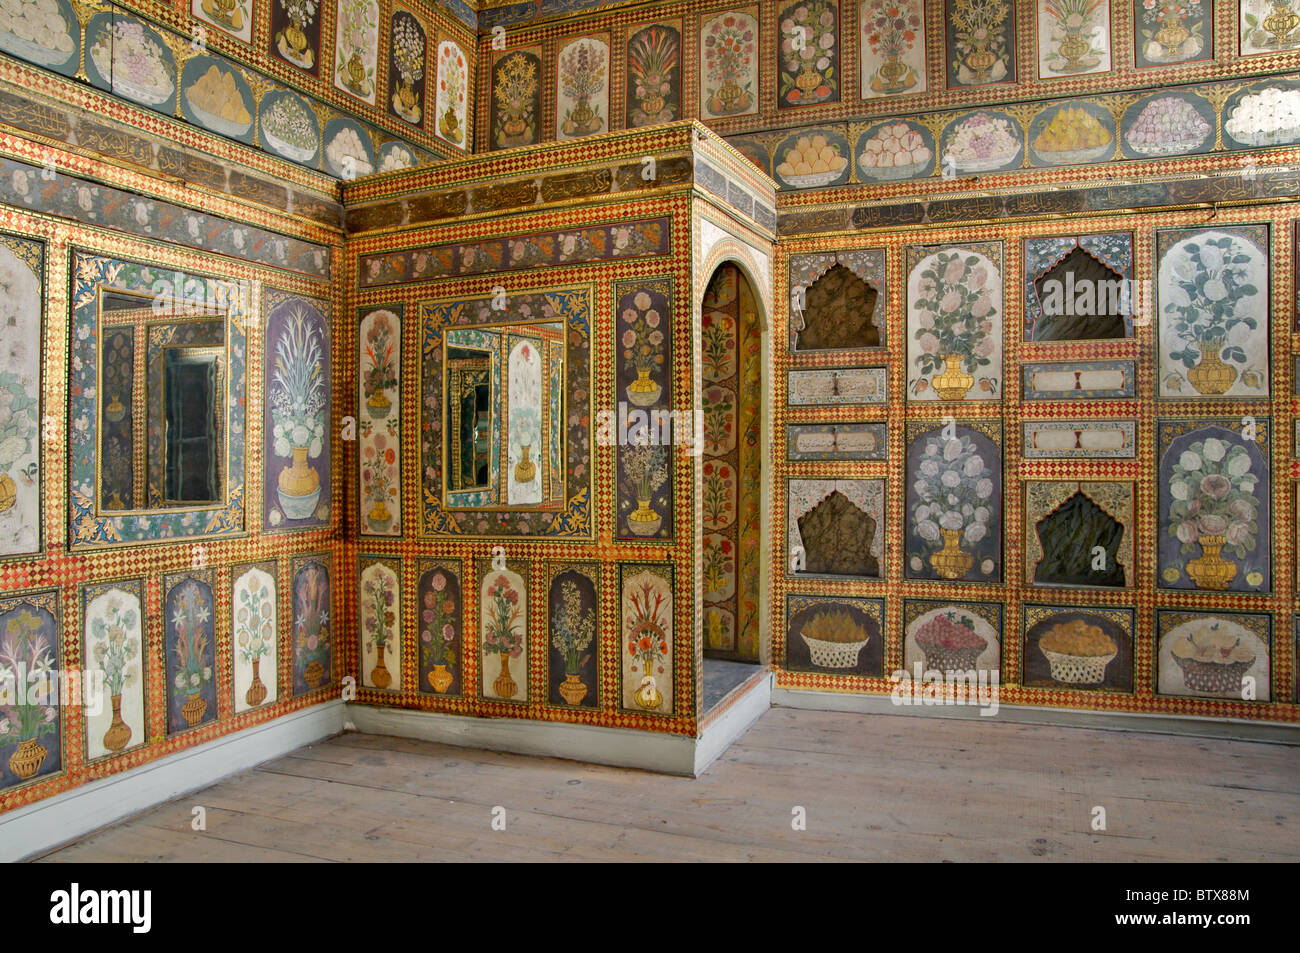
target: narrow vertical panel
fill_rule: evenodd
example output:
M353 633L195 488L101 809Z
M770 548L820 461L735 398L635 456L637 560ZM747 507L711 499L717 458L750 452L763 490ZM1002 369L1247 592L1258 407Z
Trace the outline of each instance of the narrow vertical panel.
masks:
M396 304L369 311L361 317L359 329L359 406L361 410L358 428L360 483L360 535L398 536L402 534L401 499L400 392L402 305Z

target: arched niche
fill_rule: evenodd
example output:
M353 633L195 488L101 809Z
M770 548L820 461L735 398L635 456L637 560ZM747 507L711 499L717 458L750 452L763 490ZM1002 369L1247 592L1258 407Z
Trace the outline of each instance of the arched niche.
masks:
M797 333L797 349L801 351L877 347L881 345L880 330L873 322L879 291L843 264L836 262L805 291L804 328Z
M1124 307L1128 300L1127 285L1122 275L1081 247L1077 246L1040 275L1034 282L1041 313L1033 328L1032 341L1089 340L1123 338L1127 335Z

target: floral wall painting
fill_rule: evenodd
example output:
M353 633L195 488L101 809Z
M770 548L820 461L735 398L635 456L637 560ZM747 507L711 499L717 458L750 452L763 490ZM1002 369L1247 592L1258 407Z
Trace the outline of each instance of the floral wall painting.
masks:
M973 602L948 602L940 600L906 599L903 604L903 624L904 630L903 669L915 678L918 665L922 676L929 671L945 673L974 671L986 677L991 684L993 675L1000 676L1003 605L995 603Z
M380 11L378 0L337 0L335 23L335 44L333 80L335 86L371 105L376 105L377 97L376 81L377 73Z
M86 75L92 85L166 114L172 114L176 105L177 73L175 58L162 34L135 18L108 11L92 15L86 24L84 64Z
M1242 613L1227 611L1179 611L1157 608L1156 613L1157 664L1157 695L1165 695L1265 702L1272 700L1271 681L1272 616L1264 613Z
M543 401L543 353L536 339L525 339L513 344L507 358L507 416L509 431L507 442L506 481L507 504L511 505L538 504L543 501L543 466L532 455L542 456L544 446L542 416L539 411Z
M72 75L79 68L80 27L76 12L67 0L37 0L33 3L0 10L0 49L34 63L67 75Z
M87 674L84 681L87 755L90 760L105 757L139 746L145 742L145 682L143 670L144 628L142 601L144 590L144 580L136 579L83 587L81 600L84 623L83 662Z
M277 701L278 695L279 643L277 577L277 567L273 561L234 567L231 594L234 711L238 714Z
M402 305L396 304L363 312L359 326L360 380L360 405L363 411L359 418L358 431L360 477L361 535L398 536L402 535L400 483L400 390L399 379Z
M607 40L594 37L581 37L561 43L557 60L556 135L559 139L574 138L609 131L608 114L610 68L609 45Z
M1037 0L1037 38L1039 77L1043 79L1109 71L1111 67L1110 0Z
M268 290L266 304L266 406L264 419L266 475L264 486L264 523L267 531L312 527L329 523L331 499L330 383L328 318L327 303Z
M197 570L187 573L163 577L164 640L166 653L167 715L168 734L184 731L217 719L215 656L215 608L213 586L215 577L213 570Z
M1023 606L1024 649L1022 683L1027 687L1077 691L1130 693L1133 689L1134 634L1136 630L1135 611L1131 608L1054 606L1029 604Z
M0 234L0 559L36 553L41 549L42 482L39 434L42 352L37 343L42 340L42 277L44 268L44 245Z
M815 480L791 479L788 486L787 539L790 576L845 576L885 579L885 488L883 480ZM705 585L706 600L709 583L706 543Z
M1135 61L1138 68L1158 66L1213 58L1213 21L1211 0L1133 0L1135 36Z
M959 245L906 247L908 351L908 401L999 400L1002 395L1002 329L1003 325L1002 250L999 241Z
M598 646L598 623L599 611L597 591L600 569L599 564L573 564L553 563L547 565L548 589L547 630L548 634L548 699L551 704L595 709L599 707Z
M1276 52L1300 47L1300 13L1294 0L1239 0L1240 20L1240 53L1244 55Z
M364 687L397 692L402 690L402 625L400 601L400 561L360 555L357 606L360 640L361 683Z
M435 131L438 136L455 145L468 149L468 103L470 94L468 57L458 44L450 40L439 41L437 53L437 83L435 101L436 124Z
M943 131L940 140L940 169L950 167L954 174L999 171L1018 168L1023 162L1024 137L1020 124L1007 113L992 111L979 111L974 113L961 115L951 121Z
M672 280L665 277L617 283L614 287L618 318L616 325L616 399L624 412L628 443L618 447L617 537L621 539L671 539L673 535L672 434L652 433L649 424L653 410L672 406L671 373L673 302Z
M777 37L778 107L782 108L838 101L840 97L839 10L837 0L799 0L779 11Z
M1263 416L1241 419L1157 420L1158 486L1157 585L1163 588L1266 593L1272 590L1271 527L1270 420ZM1248 423L1253 432L1242 432Z
M492 560L479 560L480 590L480 654L481 696L490 700L520 702L528 701L529 689L528 625L529 617L527 588L524 577L528 570L527 563L510 561L504 569L497 568Z
M974 582L996 582L1002 578L1002 434L1000 422L965 421L946 424L912 420L907 425L906 490L906 578Z
M416 566L419 574L417 622L419 661L419 691L452 697L461 695L464 664L462 645L463 598L461 588L461 563L457 560L434 560L424 559Z
M925 47L924 0L862 0L859 6L859 52L861 76L861 96L865 99L908 93L924 92L927 87L927 69Z
M494 59L491 74L491 100L490 148L495 150L533 144L540 141L540 92L541 62L541 46L502 53Z
M1268 227L1261 225L1159 230L1156 236L1157 282L1158 397L1179 399L1266 398L1269 393L1269 310Z
M63 768L59 688L61 639L58 590L50 590L0 598L0 790L58 773Z
M758 113L759 77L757 46L759 32L757 6L743 9L723 12L702 21L700 29L700 117L705 120Z
M629 32L627 51L626 127L635 128L672 121L681 117L681 33L679 25L656 23Z
M790 594L786 600L785 667L793 671L873 677L884 677L884 633L885 605L883 599L874 599Z
M300 695L318 689L329 682L332 674L332 617L331 584L328 554L295 557L291 563L292 593L293 694Z
M387 107L390 113L415 126L420 126L424 118L426 94L426 76L427 32L420 22L410 11L395 7L391 20Z
M643 714L673 714L675 707L675 661L673 615L673 567L661 564L620 564L620 604L622 643L621 702L623 709Z
M1027 481L1025 485L1025 581L1027 585L1120 588L1135 585L1134 539L1136 528L1133 483L1114 481Z
M280 59L313 76L319 73L321 26L320 0L270 0L270 52Z
M236 37L246 43L251 43L254 17L254 0L190 0L191 13L200 20Z
M1024 239L1024 265L1025 341L1048 341L1130 338L1133 333L1132 316L1136 303L1133 299L1133 239L1130 233Z
M948 88L954 88L1016 81L1015 32L1015 12L1012 4L1006 0L946 0L947 61L946 66Z

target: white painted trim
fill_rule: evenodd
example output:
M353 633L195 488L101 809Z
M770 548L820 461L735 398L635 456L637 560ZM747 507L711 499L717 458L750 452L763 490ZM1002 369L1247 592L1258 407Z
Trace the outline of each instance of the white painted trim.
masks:
M696 739L675 734L511 718L487 718L354 704L348 707L348 719L361 733L400 736L444 744L583 761L688 776L694 775L696 760Z
M242 730L73 789L0 815L0 861L10 862L41 854L156 805L343 731L344 702L336 700L287 714L270 722Z
M725 699L722 704L726 706L717 716L710 720L707 715L695 751L694 774L697 778L735 741L742 735L765 713L772 707L773 674L769 671L763 673L763 677L754 679L752 684Z
M981 716L978 706L895 705L889 696L775 688L772 693L773 706L812 710L853 712L867 714L958 718L1104 730L1132 731L1249 741L1300 745L1300 725L1239 719L1216 719L1192 716L1141 713L1095 712L1059 708L1000 704L996 716Z

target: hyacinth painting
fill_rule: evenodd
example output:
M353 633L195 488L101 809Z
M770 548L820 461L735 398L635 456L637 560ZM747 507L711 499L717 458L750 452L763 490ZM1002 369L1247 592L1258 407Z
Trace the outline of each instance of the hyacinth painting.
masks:
M908 269L907 294L908 338L908 401L999 400L1002 396L1002 356L1003 298L1000 243L980 243L967 246L908 246L905 256Z
M907 465L906 577L910 578L992 583L1001 579L1002 489L1001 431L1000 423L953 422L943 425L915 421L908 426Z
M40 277L43 270L43 245L0 234L0 559L39 552L41 541L41 485L39 427L40 411L42 289Z
M757 7L721 13L702 23L700 30L700 113L702 119L715 119L757 113L759 92L758 37Z
M217 719L215 664L215 619L212 570L199 570L192 573L164 577L164 634L166 651L167 729L169 733L183 731Z
M1268 592L1272 590L1271 483L1269 463L1269 418L1253 418L1254 437L1244 436L1242 420L1159 420L1157 426L1157 446L1160 456L1159 481L1157 585L1163 588L1220 591Z
M557 62L556 125L557 138L573 138L608 131L609 73L609 46L607 38L580 37L561 44Z
M1267 225L1162 230L1157 232L1157 257L1158 397L1175 399L1264 398L1269 395L1269 282Z
M862 0L859 7L859 49L861 76L861 94L864 99L925 91L927 87L927 70L925 50L924 0Z
M59 593L53 590L0 599L0 790L57 772L62 768L62 737L58 675L60 663Z

